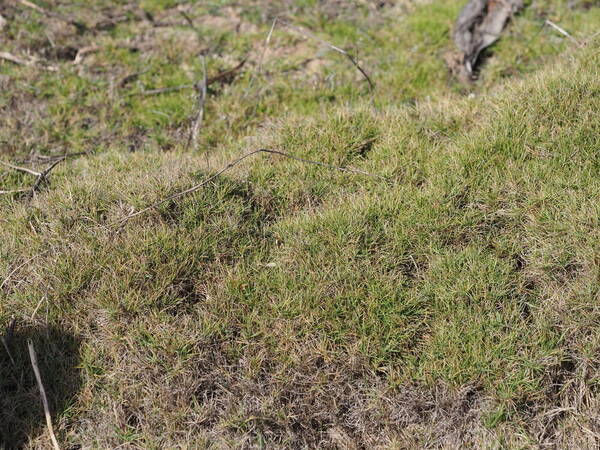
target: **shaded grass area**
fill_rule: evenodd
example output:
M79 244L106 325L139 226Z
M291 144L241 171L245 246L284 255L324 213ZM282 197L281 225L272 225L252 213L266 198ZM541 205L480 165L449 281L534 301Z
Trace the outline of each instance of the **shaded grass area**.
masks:
M0 324L15 316L21 325L52 326L77 340L64 365L79 380L75 389L52 399L58 436L66 445L161 447L326 447L335 448L478 447L593 446L598 444L598 295L600 99L598 44L557 57L565 41L540 28L540 17L560 17L586 37L598 22L598 8L571 10L562 2L537 3L516 19L469 96L449 78L441 54L450 47L448 32L460 2L402 3L381 10L365 4L359 10L309 2L273 3L265 13L260 4L197 6L189 12L205 34L180 26L176 34L137 20L119 24L100 36L108 50L90 56L80 69L65 61L58 75L2 63L3 109L13 112L0 126L4 157L15 160L89 149L95 153L57 165L48 185L32 199L0 197L0 280L11 274L0 291ZM184 150L182 143L194 99L189 92L153 97L131 95L146 89L189 83L201 74L195 52L209 44L209 71L229 68L250 52L258 56L273 14L284 13L349 49L354 44L377 81L374 105L360 79L342 59L327 54L324 65L284 72L320 50L300 36L278 29L261 73L251 70L211 93L200 149ZM192 196L163 205L121 227L113 226L120 217L199 181L243 148L278 148L296 156L385 175L388 181L346 174L271 156L261 156L231 171ZM158 20L185 22L169 2L146 2L141 5ZM37 417L30 417L27 436L17 441L34 447L47 441ZM13 189L29 182L26 174L7 171L0 173L2 184ZM27 13L8 8L9 34L25 28ZM149 69L130 85L116 89L113 81L130 72ZM63 11L94 22L93 10L74 3ZM52 349L66 340L48 332L43 344ZM137 52L115 46L122 39L139 40ZM46 374L60 389L60 370L47 366ZM18 388L29 391L22 401L34 405L37 400L25 383ZM63 39L80 44L88 37L70 34ZM25 47L11 40L14 52Z
M73 398L81 387L80 372L76 369L78 358L78 338L56 327L20 327L13 329L0 357L0 394L0 444L15 448L24 448L32 437L40 434L45 423L43 410L36 389L36 384L27 348L27 341L30 340L42 355L38 362L40 369L44 372L48 398L54 407L53 413L56 418L60 414L68 417ZM6 352L7 347L11 353Z

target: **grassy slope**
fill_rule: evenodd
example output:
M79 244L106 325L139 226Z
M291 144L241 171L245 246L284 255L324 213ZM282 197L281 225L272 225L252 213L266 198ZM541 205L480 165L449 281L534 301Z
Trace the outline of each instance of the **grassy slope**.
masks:
M63 163L52 172L51 185L34 199L0 196L0 281L23 262L0 291L0 325L18 318L14 368L1 352L5 380L22 370L24 379L3 385L4 432L35 446L47 443L38 414L24 412L38 406L21 340L34 338L49 389L60 441L88 446L243 446L420 446L484 445L532 446L538 443L597 445L598 366L599 196L600 98L598 43L576 51L540 23L548 16L583 39L600 24L600 9L569 9L565 2L535 3L511 25L508 35L496 46L479 82L468 91L450 81L441 56L451 47L448 32L461 1L400 4L379 10L363 2L359 8L309 2L199 6L188 11L198 27L154 28L144 21L131 21L90 37L28 10L8 7L0 12L11 19L5 33L10 51L57 57L58 49L101 42L105 50L88 56L80 67L57 58L58 74L0 63L3 160L91 149L95 153ZM167 204L136 219L117 232L109 225L129 212L202 179L232 157L257 146L270 146L304 158L363 169L390 178L383 181L261 155L223 176L193 196ZM228 68L249 54L247 71L232 84L210 90L200 148L186 151L183 145L194 98L190 91L154 97L132 95L144 89L188 83L203 73L195 52L206 47L209 75ZM276 29L260 73L257 67L271 15L282 11L337 45L356 50L378 85L373 98L347 61L289 30ZM83 4L60 8L93 24L104 12L126 7L107 1L91 11ZM184 22L169 2L144 2L143 6L161 20ZM3 189L27 185L28 175L7 171L0 173ZM139 80L119 89L114 80L142 69ZM136 54L117 46L125 42L141 48Z

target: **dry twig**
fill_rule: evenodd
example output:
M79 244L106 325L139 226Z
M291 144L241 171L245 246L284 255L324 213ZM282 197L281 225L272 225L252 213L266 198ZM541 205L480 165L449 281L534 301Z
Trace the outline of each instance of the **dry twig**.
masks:
M253 85L256 75L262 75L262 68L265 56L271 40L275 27L277 23L277 17L273 21L270 29L263 45L262 51L259 58L257 67L256 71L252 72L246 88L242 97L243 98L247 97Z
M187 85L182 85L170 87L153 89L151 90L143 91L136 94L139 95L146 95L144 96L156 95L166 93L174 92L187 89L192 89L196 86L193 84L189 84Z
M14 165L0 160L0 164L18 171L21 171L35 176L38 177L42 174L38 172L31 169Z
M92 53L97 52L103 49L103 47L98 45L93 45L89 46L82 47L78 50L73 62L74 65L77 65L81 63L86 55Z
M5 194L10 194L21 193L30 191L30 188L22 188L22 189L4 190L0 190L0 195Z
M178 8L178 11L182 16L191 28L195 31L199 33L201 31L194 25L193 21L186 11L180 8Z
M57 440L54 432L52 423L50 410L45 390L43 385L35 351L32 340L28 340L28 346L29 354L32 366L37 382L42 402L47 425L53 446L55 450L61 450Z
M28 66L32 66L44 69L50 71L58 71L57 67L46 65L39 65L36 61L31 59L27 60L23 59L12 54L8 52L0 52L0 59L8 61L18 65Z
M203 79L196 84L196 89L198 92L198 103L195 116L188 140L187 146L189 149L190 145L194 148L196 147L201 125L203 120L207 93L207 74L205 57L201 55L203 70Z
M58 164L66 159L67 158L63 157L61 158L56 160L38 176L31 190L32 191L32 195L36 193L40 186L42 182L46 181L47 176Z
M33 321L39 309L44 301L47 300L47 296L45 295L44 294L36 306L34 310L31 315L30 320Z
M105 47L100 45L90 45L79 48L73 61L71 62L75 65L81 64L87 55L101 51L105 49ZM133 45L121 43L115 45L115 48L128 50L134 52L139 51L139 48Z
M49 156L43 155L33 155L30 159L26 160L21 160L21 163L40 163L38 162L47 163L52 162L66 158L81 156L90 154L89 150L84 152L64 153L60 155Z
M114 223L115 226L124 224L129 220L161 205L167 202L194 192L198 190L212 181L222 174L248 158L259 153L267 153L281 156L298 161L303 163L315 165L344 172L353 173L376 178L387 180L383 175L373 174L357 169L337 166L321 162L305 159L276 150L263 148L254 150L229 163L213 175L196 185L167 197L121 219Z
M367 73L358 63L354 57L348 52L342 48L338 47L310 32L280 19L275 19L287 27L306 37L311 38L315 40L346 57L362 75L367 82L371 91L374 91L375 86L369 75Z
M208 77L205 83L207 88L214 83L221 82L226 82L236 75L246 63L247 59L244 59L236 66L231 69L221 72L216 75L212 77ZM197 84L186 84L172 87L160 88L144 91L137 94L138 95L156 95L166 93L174 92L187 89L192 89L197 88Z
M147 73L149 69L144 69L144 70L131 73L128 74L124 76L116 83L116 87L121 88L125 87L128 84L138 79L139 77L145 73Z
M46 181L48 174L61 162L66 159L66 156L62 156L52 162L45 170L41 172L37 172L31 169L13 165L0 160L0 163L14 170L25 172L37 177L34 183L31 188L26 188L11 190L0 190L0 194L9 194L23 192L29 192L30 196L32 196L36 193L43 182Z
M56 13L43 8L38 5L27 0L18 0L18 3L30 8L47 17L58 19L71 25L75 27L79 33L87 31L88 29L87 25Z
M597 32L585 39L584 44L585 45L586 45L593 41L599 36L600 36L600 31Z
M561 34L566 37L572 42L579 47L583 45L578 41L565 30L564 29L553 22L549 20L546 20L545 23L557 31Z
M0 59L3 59L11 62L18 65L30 65L30 62L22 59L8 52L0 52Z
M7 328L5 335L0 337L0 341L2 341L2 343L13 365L15 365L16 364L9 347L9 343L11 339L14 329L16 323L16 319L14 317L9 324Z
M260 75L261 73L265 55L270 43L275 27L277 23L277 18L275 18L272 23L272 25L266 38L263 47L258 64L257 71Z

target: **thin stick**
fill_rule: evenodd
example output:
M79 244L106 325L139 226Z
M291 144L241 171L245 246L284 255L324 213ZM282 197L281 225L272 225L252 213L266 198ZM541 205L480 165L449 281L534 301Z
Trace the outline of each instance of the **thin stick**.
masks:
M19 3L36 11L43 15L61 20L72 25L76 27L79 32L84 32L89 28L84 24L45 9L36 4L31 2L27 0L18 0Z
M97 52L103 49L103 47L98 45L90 45L92 46L87 46L83 47L78 50L74 60L73 59L73 64L76 65L80 64L83 60L85 56L91 53Z
M251 74L248 84L243 94L243 98L246 98L250 91L253 85L255 79L255 75L258 74L259 76L262 75L262 68L265 55L271 40L272 35L274 31L277 22L277 18L275 18L272 23L271 27L264 42L261 54L260 55L258 63L257 70Z
M240 63L231 69L221 72L214 76L210 77L206 80L206 85L207 87L213 84L220 81L225 80L235 74L242 69L246 62L248 58L244 58Z
M48 299L47 298L46 295L43 295L42 297L35 308L31 316L30 320L33 321L37 312L39 309L44 300Z
M1 341L14 367L15 364L16 366L16 363L12 355L5 338L4 337L0 337L0 341Z
M47 168L40 174L36 180L36 181L31 189L31 194L35 194L39 188L39 187L43 181L46 181L47 176L51 170L53 170L58 164L66 159L66 157L62 157L62 158L56 160Z
M54 72L58 70L57 67L51 66L46 66L37 64L36 61L30 60L25 60L14 55L8 52L0 52L0 58L11 62L15 64L20 65L31 67L31 66L43 69Z
M360 66L352 55L346 51L338 47L310 32L287 22L280 20L282 24L299 33L306 37L314 39L346 57L364 77L368 83L371 91L373 91L375 87L374 83L364 69Z
M0 195L4 195L18 193L28 192L32 189L28 188L21 188L23 189L5 190L0 190Z
M18 171L25 172L38 177L42 174L41 173L24 167L16 166L12 164L0 160L0 164Z
M52 169L61 162L66 159L66 155L54 160L50 166L40 173L27 168L22 167L13 165L2 161L0 163L15 170L22 171L36 176L37 177L32 187L12 190L0 190L0 194L9 194L23 192L29 192L29 196L33 196L38 190L42 182L46 181L47 176Z
M122 88L126 86L129 83L135 80L141 75L148 72L150 70L148 69L144 69L144 70L128 74L121 78L116 84L117 88Z
M51 162L65 158L75 157L85 155L92 153L89 151L85 151L83 152L65 153L61 155L50 156L40 155L33 155L32 159L26 160L22 160L21 163L44 162L46 163Z
M41 177L46 177L53 168L61 162L65 160L66 158L66 156L62 156L57 159L47 168L41 173Z
M2 343L14 367L15 364L16 365L15 361L12 355L9 347L9 343L11 339L14 329L16 323L16 319L14 318L13 318L10 323L7 329L7 331L5 335L0 337L0 341L2 341Z
M199 32L199 31L194 24L193 21L189 15L182 9L178 9L179 13L181 14L188 24L194 31Z
M53 446L55 450L60 450L60 447L54 433L49 406L45 390L43 385L35 351L33 343L29 338L28 343L28 347L30 359L38 385L44 410L46 421Z
M207 78L205 83L207 87L213 84L233 75L241 69L245 64L248 59L244 59L236 66L226 71L218 73L218 74L212 77ZM188 89L193 89L198 86L195 84L188 84L171 87L160 88L144 91L133 95L154 95L173 92Z
M550 26L573 42L575 44L580 47L581 47L581 43L574 38L565 30L553 22L549 20L546 20L545 23Z
M292 155L277 150L267 149L260 149L257 151L278 155L295 160L301 162L315 165L344 172L353 173L362 175L370 177L379 178L383 180L387 180L387 178L381 175L371 173L357 169L338 166L333 165L317 161L305 159Z
M581 46L586 46L596 39L599 35L600 37L600 31L599 31L588 37L582 42Z
M31 64L27 61L22 59L8 52L0 52L0 59L3 59L11 62L18 65L24 65L26 66Z
M207 76L206 63L204 55L201 56L202 61L203 71L203 78L202 82L197 82L196 89L199 91L198 102L196 117L194 121L188 141L188 149L191 145L193 149L197 146L197 142L204 115L205 105L207 94Z
M384 176L369 173L361 170L350 168L336 166L325 163L305 159L298 157L276 150L262 148L245 154L236 160L232 161L222 168L216 173L200 183L193 186L185 190L176 193L148 206L141 210L131 214L115 222L114 225L118 225L123 224L129 220L169 201L194 192L198 190L228 170L232 168L248 158L259 153L268 153L277 155L292 159L301 162L350 173L354 173L387 180Z
M260 75L262 72L262 67L265 55L270 43L275 27L277 22L277 18L275 18L272 23L271 27L267 36L264 43L262 51L260 57L257 69L257 73Z
M20 3L23 5L35 10L40 13L44 15L49 15L49 13L45 10L39 6L33 3L26 0L19 0L19 4Z
M182 90L187 89L192 89L195 87L192 83L188 85L183 85L171 87L161 88L154 89L141 92L137 95L155 95L164 93L168 93Z
M269 44L271 43L271 36L273 36L273 32L275 29L275 25L277 25L277 19L273 19L273 24L271 25L271 29L269 30L269 34L267 34L267 39L265 39L265 45L263 46L263 50L260 54L260 59L258 62L258 70L259 74L262 67L263 60L265 59L265 53L267 53L267 49L269 48Z

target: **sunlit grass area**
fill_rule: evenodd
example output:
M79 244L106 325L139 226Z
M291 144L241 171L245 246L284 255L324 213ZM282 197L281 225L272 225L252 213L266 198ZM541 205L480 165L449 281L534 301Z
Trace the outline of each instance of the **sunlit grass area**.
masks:
M61 16L49 16L17 3L0 6L8 24L0 32L4 50L29 61L29 66L0 59L0 161L40 172L65 154L35 193L0 195L0 336L14 320L14 329L0 353L0 446L38 448L50 443L27 352L27 338L35 344L58 438L64 447L209 448L537 448L541 445L591 449L600 443L598 422L600 241L600 120L599 43L600 8L588 2L532 2L510 23L500 41L485 53L478 81L466 86L453 78L444 59L453 49L450 30L463 1L338 2L334 1L210 2L143 1L138 4L106 0L99 2L38 3ZM204 181L230 162L258 148L275 149L297 159L259 152L187 195L173 199L126 221L126 216ZM18 190L34 185L36 175L0 165L0 190ZM208 86L197 143L188 139L199 105L198 81L226 73L244 61L245 65ZM354 65L331 45L347 50L374 82L373 90ZM561 25L572 40L545 24L546 19ZM66 19L85 23L89 29L79 33ZM157 95L151 90L177 88Z

